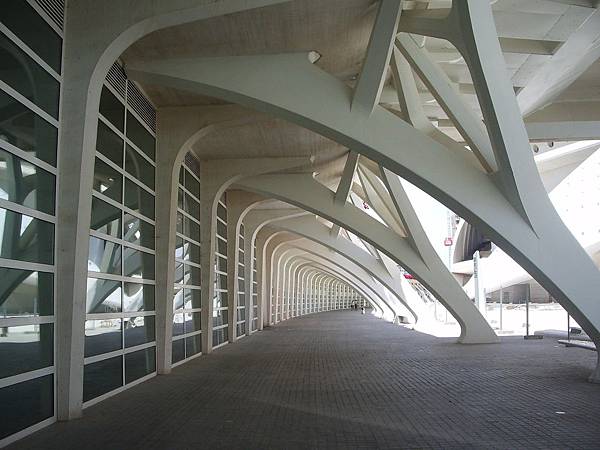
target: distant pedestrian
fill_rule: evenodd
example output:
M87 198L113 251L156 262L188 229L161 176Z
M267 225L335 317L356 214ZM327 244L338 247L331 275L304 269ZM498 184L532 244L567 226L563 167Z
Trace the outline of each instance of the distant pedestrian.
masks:
M361 312L364 316L365 313L365 309L364 306L361 306Z

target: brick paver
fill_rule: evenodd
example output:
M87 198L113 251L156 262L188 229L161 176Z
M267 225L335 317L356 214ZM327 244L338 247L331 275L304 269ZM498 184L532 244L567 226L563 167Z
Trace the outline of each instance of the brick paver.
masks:
M319 313L290 320L178 367L169 376L159 376L86 410L84 419L54 425L14 445L10 448L101 449L196 449L200 448L279 449L309 448L512 449L600 449L600 386L585 382L595 361L595 352L559 346L555 340L525 341L521 338L503 338L501 345L455 345L452 339L438 339L399 327L353 311Z

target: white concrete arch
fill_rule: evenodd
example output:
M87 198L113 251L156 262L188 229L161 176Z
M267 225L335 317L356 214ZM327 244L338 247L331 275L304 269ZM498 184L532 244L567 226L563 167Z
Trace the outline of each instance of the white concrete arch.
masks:
M344 83L315 67L306 56L297 54L212 58L139 63L132 72L137 79L152 83L158 83L221 98L267 112L307 127L365 155L429 193L487 234L555 297L584 328L596 343L600 344L600 309L596 300L600 287L600 276L597 269L560 220L544 192L528 148L527 136L513 90L500 67L504 64L489 3L476 0L453 2L450 14L443 18L428 15L428 10L400 16L399 31L449 38L461 52L470 69L483 113L492 155L486 152L488 142L481 144L478 127L467 127L474 119L453 105L454 118L474 144L473 151L490 165L483 168L473 154L441 143L422 133L380 106L376 106L370 115L352 108L352 92ZM565 261L567 267L578 267L578 277L564 273ZM396 41L406 58L409 48L401 41ZM446 105L454 98L436 92ZM600 364L592 379L600 380ZM560 258L564 264L555 264Z
M296 253L289 256L292 258L307 258L319 262L320 267L333 271L340 277L344 279L348 283L356 288L359 288L363 294L372 299L372 302L377 305L377 309L391 321L390 315L384 313L384 305L388 312L393 314L394 312L387 303L385 299L385 293L375 285L369 285L369 280L360 277L356 274L347 270L341 265L333 261L322 254L314 250L308 251L296 242L287 244L300 250Z

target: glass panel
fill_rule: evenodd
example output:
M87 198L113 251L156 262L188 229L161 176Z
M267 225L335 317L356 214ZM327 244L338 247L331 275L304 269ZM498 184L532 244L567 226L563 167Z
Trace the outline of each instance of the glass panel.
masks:
M201 282L200 280L201 270L200 268L185 264L184 284L192 286L199 286Z
M199 219L200 215L200 207L199 203L192 198L189 194L185 194L185 201L184 210L190 214L193 218Z
M145 316L141 317L124 318L124 337L125 347L131 347L154 341L155 339L155 318L152 316Z
M0 378L11 376L50 366L53 364L53 324L42 324L40 325L4 326L0 329L0 362Z
M176 290L174 295L173 302L173 310L183 309L184 305L184 290L182 289L178 289L180 290Z
M0 416L2 419L0 422L0 439L4 438L26 428L53 416L54 412L53 400L54 396L53 388L54 386L53 375L46 376L23 382L0 389Z
M184 265L183 263L175 262L174 283L177 284L183 284L184 280Z
M213 347L215 347L227 341L228 339L228 332L227 327L225 327L218 330L213 330Z
M200 241L200 228L199 224L192 220L186 217L183 217L184 225L184 230L183 234L192 239L196 241Z
M185 295L185 309L190 309L201 308L201 289L187 289L187 287L184 291Z
M99 272L114 274L121 274L121 246L115 243L94 237L90 236L88 262L88 271Z
M177 216L176 231L179 233L184 234L184 227L183 225L184 221L184 217L182 214L178 213L177 212Z
M24 270L7 268L0 268L0 317L33 316L44 316L53 314L53 275L49 273L28 271Z
M4 34L0 33L0 79L15 90L28 99L54 118L58 119L58 110L60 87L59 82L54 78L16 45L9 40Z
M55 176L44 170L28 162L0 149L0 198L34 209L50 214L54 214L55 194Z
M122 377L122 357L118 356L113 358L108 359L91 364L85 365L84 370L84 375L83 398L84 402L88 401L113 390L123 385Z
M155 347L145 349L124 355L125 357L125 375L126 383L130 383L151 373L155 372L156 368L156 364Z
M184 185L185 170L183 164L181 165L179 172L179 184Z
M121 282L117 281L94 278L87 278L87 288L86 311L88 314L121 312Z
M195 244L185 241L184 248L185 252L180 255L178 259L183 259L187 261L190 261L198 263L200 260L200 247Z
M180 189L178 189L177 207L182 210L184 210L184 192Z
M122 102L105 86L103 86L100 101L99 112L118 129L122 132L124 130L125 108Z
M172 363L175 363L180 361L184 359L185 357L185 348L184 339L179 339L172 342Z
M107 353L118 350L122 348L121 319L102 319L100 320L87 320L85 323L85 357L88 357Z
M227 275L225 275L217 273L218 274L215 274L216 285L216 289L227 289Z
M202 349L201 342L201 334L196 335L185 338L186 358L192 356L201 352L201 347Z
M133 244L152 249L155 249L155 229L153 225L143 220L128 213L124 213L124 240Z
M146 191L129 179L125 179L125 187L124 204L131 209L149 218L154 219L155 213L154 196Z
M181 237L177 236L176 235L175 252L175 258L178 259L184 259L184 241Z
M238 292L245 292L245 284L244 280L242 280L238 279Z
M227 272L227 259L220 257L218 257L217 261L218 265L217 266L217 270L218 270L225 273Z
M227 222L227 211L225 207L219 201L217 209L217 216L223 220L223 221Z
M145 184L153 190L155 187L155 167L153 166L135 150L130 146L126 144L125 167L126 171L137 179Z
M199 183L192 175L186 174L185 181L185 185L186 189L190 192L197 198L199 198L200 194L200 185Z
M95 161L94 172L93 189L102 194L120 203L122 202L122 176L119 172L97 158Z
M227 239L227 229L226 225L222 222L221 221L217 221L217 234L222 237L222 238Z
M196 312L194 313L185 313L185 333L190 333L196 331L201 331L201 312Z
M0 208L0 230L1 242L0 257L10 259L47 264L53 264L54 232L54 225L50 223L8 210Z
M122 168L123 162L123 141L121 137L114 132L103 122L99 119L98 123L97 138L97 142L96 146L97 150L118 166Z
M238 321L245 321L245 308L238 308L237 312L238 316L238 318L237 316Z
M155 287L152 285L136 283L124 282L123 309L125 312L148 311L153 311L155 307Z
M127 114L127 128L126 132L127 138L131 140L135 145L154 161L155 157L155 139L139 121L128 111Z
M222 255L227 256L227 245L226 241L221 239L217 238L217 252L221 254Z
M0 140L3 140L13 145L54 166L56 165L56 154L58 134L57 128L50 124L4 92L0 89L0 109L2 112L2 120L0 120Z
M212 325L213 327L217 327L222 325L226 325L228 322L228 311L226 310L214 310L213 313Z
M92 200L91 225L91 229L115 238L121 238L121 210L100 199L93 197Z
M1 21L5 25L39 56L59 74L61 73L62 47L62 39L48 24L26 1L20 0L2 0L2 14Z
M174 314L173 319L173 336L176 336L184 334L184 314Z
M127 247L124 248L124 276L153 280L155 275L154 260L154 255Z
M237 324L237 334L238 336L245 335L245 322L243 322Z

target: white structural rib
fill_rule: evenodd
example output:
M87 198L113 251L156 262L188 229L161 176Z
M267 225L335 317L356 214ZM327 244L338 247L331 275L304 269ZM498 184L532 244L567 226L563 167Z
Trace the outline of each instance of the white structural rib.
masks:
M550 59L547 63L541 66L537 73L518 94L517 98L522 114L526 116L545 106L555 98L593 64L600 58L600 10L595 9L586 20L569 38Z
M379 99L385 79L386 72L389 61L402 7L402 0L381 0L373 29L371 35L367 51L355 90L352 102L352 110L359 109L370 115L374 108L379 103Z

